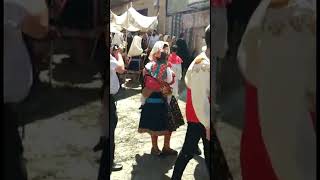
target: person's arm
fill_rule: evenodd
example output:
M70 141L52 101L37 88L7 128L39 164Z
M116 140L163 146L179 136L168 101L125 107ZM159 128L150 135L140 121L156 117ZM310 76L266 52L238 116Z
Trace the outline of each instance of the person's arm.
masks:
M210 104L209 100L210 92L210 66L211 65L202 63L203 64L198 64L194 66L194 70L195 72L191 75L192 80L189 84L189 86L192 92L192 100L194 109L197 116L200 122L204 125L207 130L210 129Z
M119 73L122 74L126 71L125 68L123 59L121 54L119 52L119 55L117 63L118 64L115 70L117 70L115 71Z
M41 18L38 16L28 15L23 19L22 26L22 31L26 34L32 37L32 38L39 39L46 37L47 33L48 35L49 30L48 26L45 26L40 23Z

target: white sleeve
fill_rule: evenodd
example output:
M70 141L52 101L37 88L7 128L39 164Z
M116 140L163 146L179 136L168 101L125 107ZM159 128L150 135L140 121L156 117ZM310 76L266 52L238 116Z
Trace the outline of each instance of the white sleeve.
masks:
M210 104L209 100L210 92L210 65L206 64L203 64L195 66L202 66L200 67L193 67L196 68L200 68L199 72L194 72L191 77L193 81L190 81L189 86L192 92L192 100L194 109L197 116L199 120L206 128L210 128Z
M172 70L168 67L167 70L167 80L166 78L167 83L171 83L173 80L173 74L174 74Z
M118 63L116 59L111 55L110 56L110 68L111 70L115 70L118 66Z
M194 60L190 65L188 69L187 70L185 77L185 83L188 88L190 88L191 79L192 69L194 65Z
M152 65L152 62L150 62L145 65L145 69L150 70Z
M10 24L15 27L20 27L24 19L28 14L28 13L24 6L20 3L14 1L10 1L6 0L5 2L4 0L4 23L6 23Z

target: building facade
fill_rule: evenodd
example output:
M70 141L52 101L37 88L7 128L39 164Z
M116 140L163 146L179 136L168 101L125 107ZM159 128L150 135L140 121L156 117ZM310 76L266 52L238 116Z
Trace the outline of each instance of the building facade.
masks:
M185 33L185 38L188 44L189 50L191 54L197 54L201 52L201 48L205 45L204 40L205 29L210 23L210 0L167 0L166 27L166 33L178 37L181 32Z

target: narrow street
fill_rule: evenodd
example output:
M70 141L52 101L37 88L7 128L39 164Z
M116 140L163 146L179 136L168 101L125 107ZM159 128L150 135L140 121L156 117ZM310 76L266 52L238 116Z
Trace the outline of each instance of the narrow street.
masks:
M83 83L72 83L72 87L63 87L57 83L56 87L52 88L42 84L39 88L39 93L31 100L25 104L25 110L21 115L29 122L26 126L26 133L23 141L25 149L25 156L30 180L51 180L55 179L64 180L92 180L96 179L99 165L98 161L101 153L94 153L91 148L98 142L100 130L98 124L98 116L100 108L100 103L98 97L98 91L101 84L98 80L93 80L85 85ZM165 180L171 177L176 157L155 157L150 154L151 144L150 137L146 134L139 134L137 131L140 115L140 89L136 83L128 83L129 89L120 91L117 102L119 121L116 131L116 161L124 165L124 170L112 173L112 180ZM221 121L218 125L218 132L224 147L225 152L231 169L236 179L240 179L239 156L240 130L228 122ZM208 179L203 156L196 156L188 165L183 176L183 180L204 180ZM180 151L183 144L187 126L185 125L179 128L177 132L173 133L171 144L174 149ZM182 112L185 115L185 103L183 99L178 101ZM162 149L163 138L159 138L159 145ZM42 78L45 82L46 76L45 71ZM55 68L60 68L59 60ZM87 72L83 71L80 74L84 76ZM36 112L44 112L46 113L40 114ZM200 146L202 149L202 143L200 140Z

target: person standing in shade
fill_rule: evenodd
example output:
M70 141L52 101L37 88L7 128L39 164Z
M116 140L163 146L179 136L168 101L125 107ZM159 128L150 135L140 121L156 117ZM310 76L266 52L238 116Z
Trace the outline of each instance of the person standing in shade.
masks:
M125 70L124 63L122 59L116 60L110 53L110 85L109 100L108 98L107 91L105 91L104 98L104 103L105 111L110 113L109 117L110 117L109 121L107 121L107 132L109 129L110 133L106 133L107 137L107 141L105 144L102 154L99 171L98 180L106 180L111 175L111 171L117 171L122 170L122 166L123 165L114 163L115 141L115 131L117 124L118 120L117 111L115 100L115 96L118 92L120 88L120 85L119 80L117 76L117 72L121 74L125 72ZM107 103L109 103L109 107L108 109ZM105 118L109 118L106 115Z
M205 159L208 170L210 169L210 141L210 82L210 61L209 57L210 49L210 24L205 31L205 39L207 46L207 50L196 57L189 67L186 73L185 80L187 88L186 116L188 122L188 126L186 135L184 143L181 151L179 154L175 164L173 173L172 180L180 180L186 167L188 163L193 157L197 150L198 144L201 137L203 142L204 147L204 151Z
M182 58L183 61L182 66L183 71L185 72L188 67L189 67L190 63L190 54L188 49L187 44L184 38L184 33L182 33L179 35L179 39L176 42L177 47L178 47L177 51L177 55Z
M28 179L25 165L23 159L23 146L18 129L19 123L18 115L19 109L15 108L17 104L23 102L30 93L30 89L33 83L32 67L29 53L23 40L22 33L23 33L36 39L42 39L50 35L50 30L48 26L48 10L45 1L17 0L3 0L4 29L3 64L3 106L4 116L3 120L4 128L4 140L3 144L4 154L4 175L3 180L26 180Z

